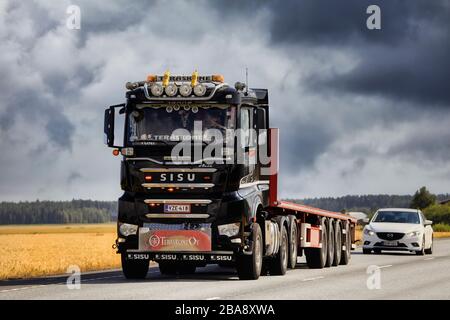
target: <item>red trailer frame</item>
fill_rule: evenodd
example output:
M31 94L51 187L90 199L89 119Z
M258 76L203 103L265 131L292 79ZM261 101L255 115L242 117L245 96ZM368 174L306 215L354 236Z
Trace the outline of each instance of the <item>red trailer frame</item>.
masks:
M348 215L336 212L321 209L301 204L280 200L278 198L278 181L279 159L279 128L269 128L269 144L272 170L269 179L269 211L274 214L294 215L297 219L298 226L306 223L306 217L311 215L330 218L342 221L349 222L350 233L352 246L355 241L355 229L357 221L356 219ZM319 225L310 225L305 230L306 234L302 234L302 228L299 228L300 232L299 233L300 238L304 238L310 247L320 247L320 243L315 242L316 238L321 229Z

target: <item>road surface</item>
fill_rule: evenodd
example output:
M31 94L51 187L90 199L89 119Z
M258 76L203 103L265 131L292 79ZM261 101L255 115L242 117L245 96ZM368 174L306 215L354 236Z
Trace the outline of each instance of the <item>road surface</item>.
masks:
M285 276L262 276L258 281L239 281L233 269L221 268L214 265L199 269L195 275L173 277L161 276L157 268L151 268L145 280L133 281L125 280L119 270L81 274L80 289L68 289L66 282L67 277L54 277L42 279L6 281L0 282L0 299L183 299L206 300L235 299L403 299L450 299L450 239L435 240L434 255L417 256L409 253L392 253L363 255L360 248L352 252L352 259L349 266L341 266L324 269L308 269L301 257L296 270L289 270Z

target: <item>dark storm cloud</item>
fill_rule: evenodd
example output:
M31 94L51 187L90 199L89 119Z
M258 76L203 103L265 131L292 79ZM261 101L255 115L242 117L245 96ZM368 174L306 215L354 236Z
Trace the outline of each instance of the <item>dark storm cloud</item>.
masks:
M315 74L302 84L314 90L345 92L384 97L430 106L450 106L450 91L448 87L450 80L450 14L450 4L447 0L425 1L384 1L362 0L337 1L329 0L291 0L281 2L275 1L254 1L242 6L232 0L232 6L225 2L219 4L221 12L226 12L234 18L241 13L249 14L250 11L267 9L269 16L268 30L272 44L288 51L295 52L295 46L300 46L303 51L316 46L331 50L347 50L354 55L358 63L356 67L344 73ZM370 30L366 28L367 7L374 4L381 8L381 30Z
M281 129L280 144L280 150L282 154L280 161L280 165L288 172L295 172L299 170L305 170L311 167L314 163L317 157L328 149L329 146L334 140L333 134L321 126L319 122L308 121L304 121L297 119L293 119L290 121L280 124Z

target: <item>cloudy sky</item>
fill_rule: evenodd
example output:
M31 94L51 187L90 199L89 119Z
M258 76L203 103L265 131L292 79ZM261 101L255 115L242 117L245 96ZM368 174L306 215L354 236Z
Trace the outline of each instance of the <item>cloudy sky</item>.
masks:
M249 86L269 88L272 126L281 128L281 191L283 197L338 196L348 194L392 193L408 195L424 184L436 193L450 191L450 0L419 1L311 0L297 1L91 1L15 1L1 0L0 8L0 201L86 198L112 200L119 196L119 162L103 144L103 113L106 106L123 102L125 82L144 79L148 73L162 73L169 68L173 74L189 74L196 68L203 74L223 73L227 82L243 81L246 66L249 70ZM381 30L367 30L367 6L377 4L381 9ZM81 10L81 30L67 29L67 7L76 4Z

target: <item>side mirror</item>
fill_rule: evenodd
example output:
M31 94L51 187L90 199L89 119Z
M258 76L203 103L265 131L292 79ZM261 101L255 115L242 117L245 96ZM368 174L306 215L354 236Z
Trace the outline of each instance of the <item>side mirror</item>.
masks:
M126 104L119 104L121 105L117 105L111 106L105 110L104 120L104 124L105 144L109 147L113 147L111 148L117 147L114 145L115 139L115 109L117 108L121 108L120 112L118 113L123 113L125 105Z
M425 226L432 225L433 223L433 221L429 220L425 220L424 223Z

